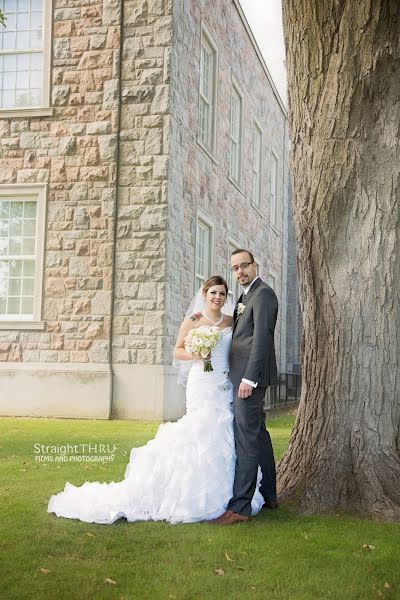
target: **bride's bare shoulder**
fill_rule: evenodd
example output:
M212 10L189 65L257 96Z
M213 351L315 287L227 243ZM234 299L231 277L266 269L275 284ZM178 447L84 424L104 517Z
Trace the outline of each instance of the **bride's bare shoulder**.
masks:
M185 330L188 331L193 328L197 327L202 319L202 314L200 313L193 313L195 314L189 316L189 317L185 318L181 324L181 330Z

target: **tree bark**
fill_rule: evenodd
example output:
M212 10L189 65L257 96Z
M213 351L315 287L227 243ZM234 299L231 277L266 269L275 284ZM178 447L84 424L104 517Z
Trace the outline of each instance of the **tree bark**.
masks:
M340 508L384 519L400 519L400 210L399 203L400 61L400 3L396 0L284 0L283 10L288 72L292 172L294 180L295 215L301 302L304 326L302 361L303 388L298 416L287 452L278 467L280 496L296 499L305 512L324 512Z

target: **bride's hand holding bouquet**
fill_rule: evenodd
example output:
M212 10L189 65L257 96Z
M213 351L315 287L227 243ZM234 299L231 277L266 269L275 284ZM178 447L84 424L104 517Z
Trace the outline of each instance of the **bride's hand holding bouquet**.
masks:
M185 350L194 357L195 360L204 360L204 372L214 371L211 364L211 352L221 337L221 333L219 327L205 326L201 326L197 328L191 329L185 338Z

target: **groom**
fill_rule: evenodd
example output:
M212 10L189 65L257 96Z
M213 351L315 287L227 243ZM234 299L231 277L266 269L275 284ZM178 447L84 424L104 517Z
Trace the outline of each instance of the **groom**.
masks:
M231 258L231 268L243 290L234 313L233 336L230 357L230 367L229 376L234 386L234 428L237 459L233 495L224 514L213 522L223 525L229 525L237 522L248 521L251 513L251 501L256 488L258 467L260 465L262 473L260 491L264 498L266 508L277 509L276 494L276 477L274 456L270 436L265 427L264 399L267 387L276 383L277 371L274 344L274 333L278 310L277 298L272 288L258 278L253 254L247 250L240 249L233 252Z

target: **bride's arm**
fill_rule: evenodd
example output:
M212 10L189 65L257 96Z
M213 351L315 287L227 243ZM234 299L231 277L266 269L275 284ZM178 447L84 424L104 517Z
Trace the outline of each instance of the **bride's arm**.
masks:
M181 324L176 343L174 349L173 354L176 359L185 361L198 359L199 357L197 355L193 355L186 352L185 347L184 341L186 336L190 330L194 328L194 321L190 319L185 319Z

